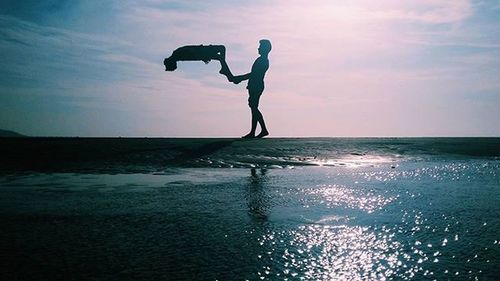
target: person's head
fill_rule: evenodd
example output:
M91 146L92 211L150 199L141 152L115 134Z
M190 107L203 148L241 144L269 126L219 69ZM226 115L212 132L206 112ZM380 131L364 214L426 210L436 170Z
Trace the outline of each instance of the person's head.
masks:
M260 55L266 55L271 51L272 47L271 43L270 41L266 39L263 39L259 41L260 47L259 45L258 51Z
M167 71L173 71L177 68L177 64L175 60L175 59L170 58L166 58L164 61L165 69Z

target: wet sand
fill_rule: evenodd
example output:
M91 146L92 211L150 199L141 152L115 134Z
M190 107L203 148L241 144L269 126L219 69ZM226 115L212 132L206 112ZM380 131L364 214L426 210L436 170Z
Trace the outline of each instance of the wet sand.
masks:
M21 140L2 140L2 152L7 155L0 171L0 280L285 280L331 280L380 280L384 278L398 280L495 280L500 273L498 269L500 216L500 163L497 139L274 139L245 141L225 139L43 139Z

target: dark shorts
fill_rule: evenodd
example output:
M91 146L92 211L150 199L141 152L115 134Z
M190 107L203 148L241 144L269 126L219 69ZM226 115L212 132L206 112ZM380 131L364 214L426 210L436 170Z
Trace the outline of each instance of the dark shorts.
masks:
M257 108L259 105L259 101L261 96L263 92L263 90L260 90L260 89L256 91L254 90L249 90L249 93L248 104L250 108Z

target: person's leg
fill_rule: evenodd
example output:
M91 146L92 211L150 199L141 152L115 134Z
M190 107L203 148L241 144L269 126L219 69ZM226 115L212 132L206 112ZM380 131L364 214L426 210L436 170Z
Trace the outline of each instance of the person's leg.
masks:
M252 121L256 120L255 121L255 122L256 123L252 122L252 132L255 133L257 123L260 124L261 130L260 134L255 137L261 138L266 136L269 135L264 119L262 114L258 108L261 95L262 95L263 89L261 89L261 90L249 92L252 102L251 101L252 113ZM250 103L250 98L249 101Z
M246 135L242 137L245 138L253 138L255 137L255 133L258 120L258 114L257 116L258 109L258 105L259 95L255 94L253 91L249 91L248 105L249 105L251 112L251 129L249 133Z
M210 60L218 60L225 59L225 46L221 45L209 45L207 46L202 45L198 46L193 46L191 50L193 52L190 54L194 57L199 57L197 58L209 64Z
M210 45L210 48L211 46L214 53L213 55L213 59L221 59L219 58L225 59L225 53L226 51L225 46L221 45L213 45L215 46Z
M259 121L259 109L258 111L257 107L252 107L251 110L252 117L251 130L252 135L255 135L255 130L256 132L257 125Z
M261 129L261 133L255 137L260 138L261 138L266 136L270 134L269 133L266 127L264 119L262 114L258 108L256 108L257 120L260 125Z
M251 129L249 133L242 138L253 138L255 137L261 138L269 135L263 116L259 109L258 109L260 97L262 93L261 91L253 92L255 91L249 91L249 97L248 101L252 116L251 125ZM260 124L261 132L256 136L255 135L257 124Z
M257 112L258 112L257 108L253 106L250 106L252 118L251 116L251 128L250 132L246 135L241 138L255 138L255 133L258 120Z
M220 69L219 73L225 75L230 83L234 81L234 76L231 72L224 58L222 59L220 59L221 67L221 71Z
M229 82L233 82L234 75L231 72L229 68L225 59L225 53L226 51L225 46L221 45L210 45L209 47L211 59L219 60L221 67L219 73L225 75L227 78Z

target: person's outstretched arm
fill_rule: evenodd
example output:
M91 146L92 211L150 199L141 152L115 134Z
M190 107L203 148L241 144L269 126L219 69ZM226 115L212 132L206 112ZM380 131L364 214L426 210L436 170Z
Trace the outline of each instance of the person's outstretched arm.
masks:
M228 81L238 84L241 82L250 78L251 73L249 73L237 76L234 76L231 72L225 60L220 60L221 66L221 70L218 72L224 75L228 78Z
M238 84L243 81L249 79L251 75L251 73L249 73L245 74L236 76L235 75L232 82L236 84Z

